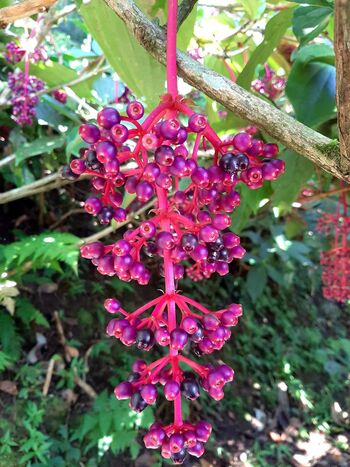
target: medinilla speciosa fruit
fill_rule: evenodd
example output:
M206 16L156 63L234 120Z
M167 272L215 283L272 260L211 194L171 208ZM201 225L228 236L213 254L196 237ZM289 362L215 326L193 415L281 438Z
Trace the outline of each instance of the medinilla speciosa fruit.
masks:
M117 298L108 298L103 306L113 317L107 327L107 334L118 339L126 346L135 346L142 351L148 352L155 346L164 347L164 355L150 364L141 359L134 362L128 377L115 388L116 398L128 400L133 411L141 412L162 396L175 406L172 424L164 425L158 422L152 425L144 438L145 445L152 449L160 448L162 456L178 464L182 464L188 454L200 457L212 430L210 422L202 420L195 422L183 419L182 398L195 401L204 390L217 402L224 397L224 386L233 382L234 372L226 363L215 366L198 363L197 358L222 348L242 313L241 304L230 304L217 311L213 311L181 293L177 283L186 273L193 281L207 278L216 273L223 276L229 272L229 265L233 260L242 258L245 252L238 236L230 230L231 214L240 203L240 197L235 188L240 181L252 189L260 188L265 180L274 180L284 171L284 162L275 158L278 151L277 145L255 139L249 130L238 133L223 142L213 130L204 115L196 113L177 92L176 51L177 1L168 0L167 81L168 91L158 106L145 117L143 104L136 101L129 102L124 116L112 107L106 107L98 113L97 124L83 124L80 128L80 136L87 145L81 152L81 157L73 160L63 171L63 176L73 179L85 173L91 176L94 194L86 200L85 209L103 224L125 221L133 207L152 204L153 208L147 210L147 218L134 228L127 230L121 238L110 244L94 242L81 247L81 256L91 260L101 274L115 276L124 281L134 281L142 285L148 284L151 278L150 261L158 261L158 271L164 278L164 292L136 310L128 311ZM125 195L134 195L134 199L129 207L124 204ZM209 157L201 158L199 152L204 152Z

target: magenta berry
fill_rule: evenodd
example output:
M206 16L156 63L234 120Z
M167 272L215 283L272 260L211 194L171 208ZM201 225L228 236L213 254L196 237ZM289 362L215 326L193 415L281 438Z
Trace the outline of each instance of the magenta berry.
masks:
M127 141L129 132L126 126L122 124L115 124L111 129L111 135L113 140L116 144L120 145Z
M120 122L120 117L119 112L115 109L111 107L106 107L98 113L97 117L97 121L100 127L104 128L105 129L110 130L112 127Z
M80 126L79 131L80 136L83 140L84 141L89 144L93 144L97 142L99 140L100 136L100 131L96 125L90 124L84 124Z
M116 299L112 298L110 299L106 299L104 303L104 306L107 311L112 314L118 313L119 310L120 312L121 307L121 303Z
M189 129L196 133L198 133L204 130L207 126L207 119L205 116L198 114L193 114L189 119L188 123Z
M144 109L143 105L140 102L134 101L128 104L126 109L127 115L131 118L135 120L138 120L143 117L144 113Z
M133 392L133 388L131 383L126 381L121 383L115 388L114 392L117 399L121 400L128 399L132 396Z

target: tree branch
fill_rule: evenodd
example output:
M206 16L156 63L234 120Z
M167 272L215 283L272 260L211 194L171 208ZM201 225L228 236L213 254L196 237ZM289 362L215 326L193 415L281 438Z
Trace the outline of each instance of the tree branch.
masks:
M0 9L0 26L4 27L5 26L19 19L28 17L37 13L45 11L52 5L57 1L55 0L27 0L20 3L6 7Z
M345 168L349 166L350 160L350 2L347 0L335 0L335 41L334 45L336 61L337 89L337 98L338 120L341 160L341 165Z
M67 184L73 183L87 177L84 175L78 179L73 181L62 179L59 172L55 172L36 181L0 194L0 205L4 204L20 199L40 193L52 190L58 188Z
M181 25L186 19L189 15L193 9L197 2L197 0L183 0L179 7L177 24L177 28L179 29Z
M339 146L337 142L330 139L309 128L283 112L248 92L226 78L205 67L184 53L177 51L177 58L179 75L188 83L223 105L228 109L252 124L256 125L286 146L306 157L329 173L350 183L350 167L341 167ZM132 0L105 0L106 4L122 19L128 28L142 46L155 58L165 65L166 59L166 46L165 35L161 28L152 23L140 10Z

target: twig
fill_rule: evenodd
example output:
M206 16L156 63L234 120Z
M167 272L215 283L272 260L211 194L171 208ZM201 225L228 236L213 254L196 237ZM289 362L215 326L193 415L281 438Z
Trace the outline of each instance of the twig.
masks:
M55 310L54 315L55 322L60 344L63 346L65 353L65 358L67 362L70 362L72 356L70 352L70 347L66 344L66 340L62 323L59 317L59 314ZM79 386L91 399L96 399L97 394L91 385L90 385L80 378L78 374L77 369L73 366L74 380L75 384Z
M228 79L209 69L182 52L178 51L177 58L179 74L185 81L215 100L237 115L260 128L288 147L309 159L331 174L350 183L350 170L340 166L339 147L338 143L307 127L290 116L235 84ZM132 0L104 0L109 7L123 20L127 27L143 47L155 58L162 63L166 63L166 43L164 31L159 27L151 22L140 10Z
M72 209L68 211L64 214L55 222L51 225L49 227L50 230L52 230L56 228L66 219L70 216L75 214L84 213L85 211L84 209L80 208L75 208L77 209Z
M50 9L45 18L43 26L40 29L38 33L36 38L38 47L44 41L51 28L55 24L61 19L76 10L76 4L67 5L59 10L59 12L55 14L56 6Z
M73 369L74 375L74 381L92 400L96 399L97 395L96 391L94 390L92 386L87 383L78 376L76 368Z
M298 202L303 203L301 204L312 202L321 199L327 198L334 195L350 191L350 187L346 187L344 188L343 188L332 190L328 192L323 193L319 193L313 196L307 197L303 197L298 200Z
M4 158L0 160L0 168L1 168L9 164L15 160L15 155L11 154L13 155L9 155Z
M6 7L0 9L0 26L3 27L19 19L28 17L40 12L46 11L48 8L56 2L56 0L26 0L26 1L13 5Z
M179 7L177 25L178 30L182 24L187 18L195 6L197 2L197 0L183 0L180 6Z
M110 68L111 67L107 66L106 67L94 69L94 70L88 73L86 73L71 81L66 83L62 83L56 86L52 87L48 89L45 89L37 93L38 97L45 94L49 94L56 90L62 89L62 87L68 87L70 88L87 80L95 76L100 73L102 73L110 69Z
M84 175L75 180L65 180L61 178L59 172L56 172L41 179L29 184L8 191L0 194L0 204L4 204L40 193L52 190L68 184L74 183L83 179L87 177Z
M50 384L52 379L53 372L55 364L55 359L53 358L51 358L47 369L45 380L43 388L42 393L44 396L47 396L49 389Z

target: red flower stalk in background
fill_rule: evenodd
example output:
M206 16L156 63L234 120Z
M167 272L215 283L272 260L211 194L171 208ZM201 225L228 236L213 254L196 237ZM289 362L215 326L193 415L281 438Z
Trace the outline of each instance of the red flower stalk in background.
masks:
M334 300L340 302L344 302L350 299L350 248L348 244L348 235L350 231L350 218L347 213L347 205L345 191L340 196L336 212L335 214L326 213L318 220L317 227L317 231L324 233L329 236L332 244L330 249L321 253L320 260L322 267L323 297L329 300Z
M271 100L275 100L281 95L285 88L286 83L286 79L283 77L277 76L273 70L266 64L265 67L265 74L259 79L254 80L251 85L252 89L258 93L263 95L267 97Z
M205 116L194 112L177 91L176 38L177 1L169 0L169 9L167 42L167 73L168 93L157 107L145 118L142 103L135 101L128 103L124 117L115 108L106 107L97 115L97 125L88 123L80 126L80 135L89 146L63 170L63 176L73 179L84 173L91 176L95 194L86 201L85 210L106 225L113 219L118 222L126 221L129 207L122 207L126 193L134 195L139 205L154 201L154 207L148 214L148 218L133 229L127 230L122 238L108 245L98 242L85 245L81 248L82 256L91 260L101 274L117 277L124 281L134 280L143 285L150 281L149 258L162 258L158 269L165 281L164 293L134 311L128 312L116 298L110 298L105 301L106 311L118 317L112 319L107 326L107 334L118 339L126 346L136 345L140 350L150 351L155 344L165 348L165 355L149 365L143 360L135 360L129 377L114 389L117 399L128 399L130 407L138 413L155 403L161 386L164 397L174 403L174 419L170 425L153 424L144 438L145 445L152 449L161 448L162 455L177 464L183 463L187 453L199 457L204 453L204 444L211 434L211 424L202 420L195 423L183 419L182 397L195 401L203 389L217 401L224 397L224 386L233 380L234 371L225 364L214 367L193 360L182 354L185 347L198 357L222 348L242 313L241 304L231 304L218 311L213 311L184 295L177 289L177 283L186 273L194 280L208 278L215 273L225 276L229 271L229 263L242 257L245 251L238 236L229 230L231 214L240 201L236 186L239 181L254 189L261 187L264 180L274 180L285 170L283 161L275 159L278 149L275 144L267 144L242 131L223 142L210 126ZM209 165L202 164L199 155L199 147L213 156Z

